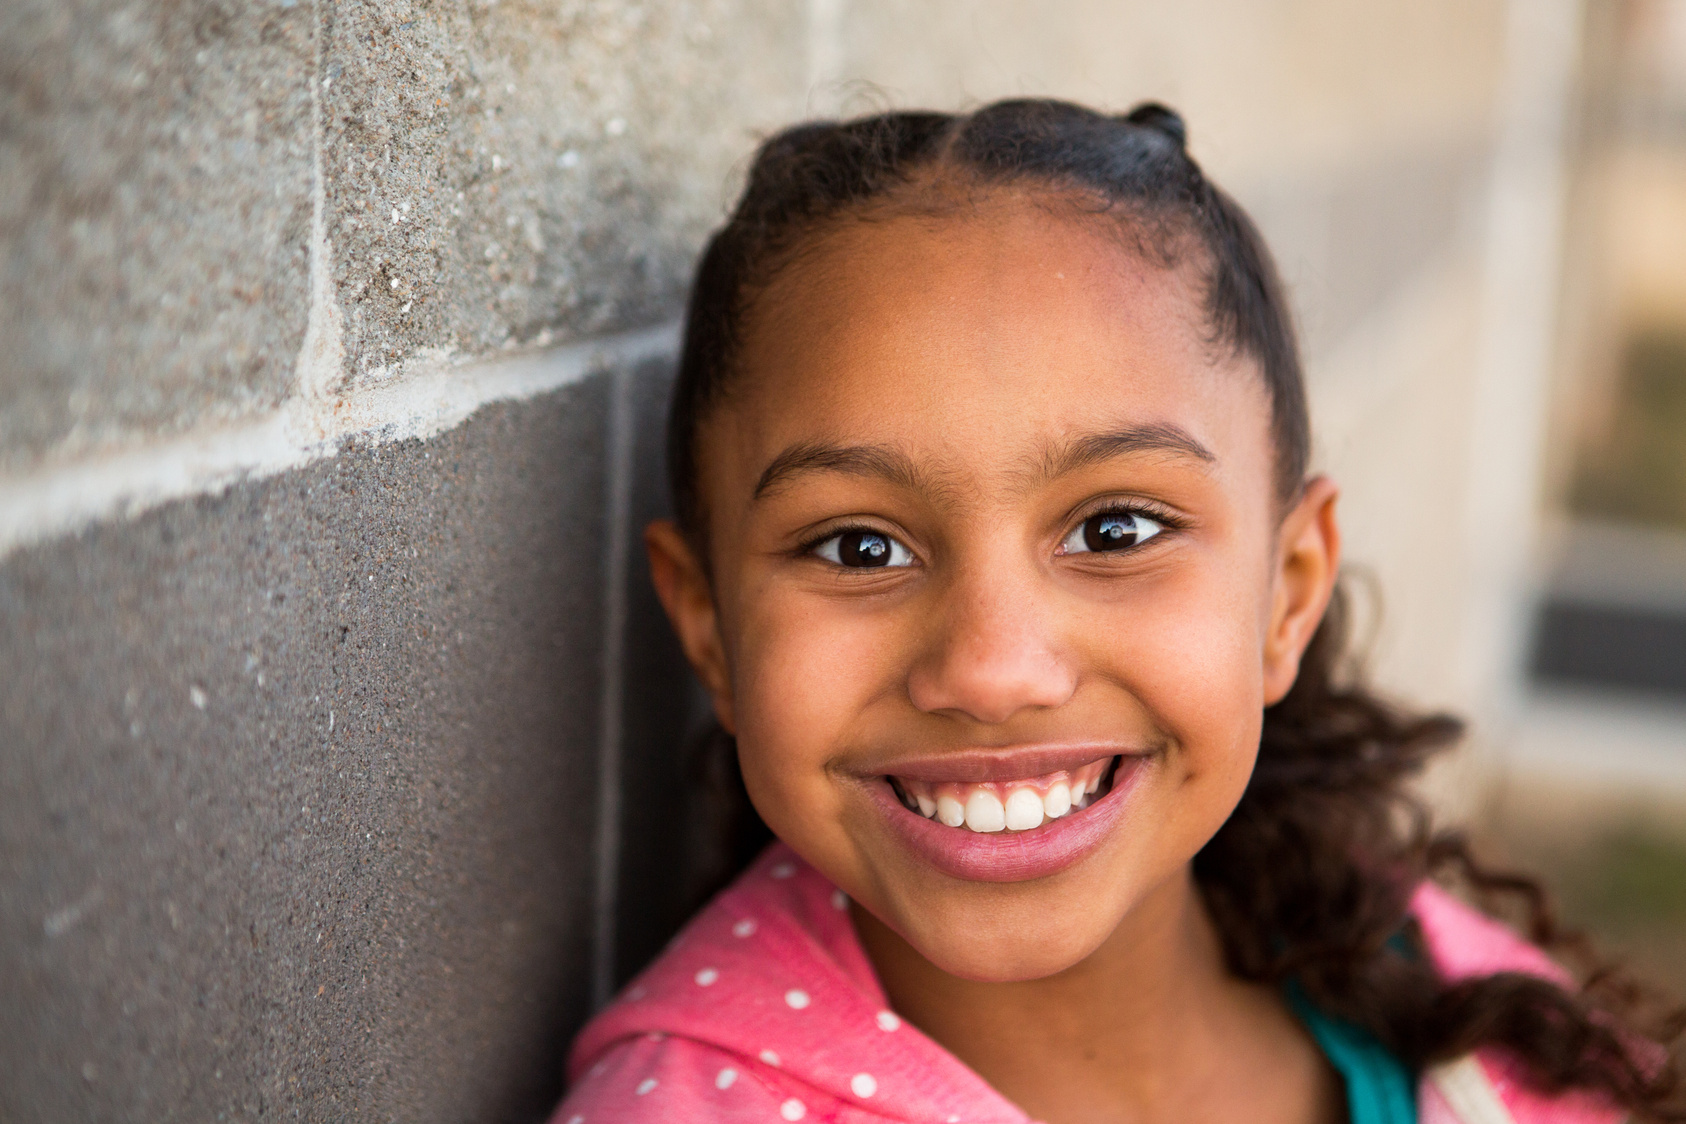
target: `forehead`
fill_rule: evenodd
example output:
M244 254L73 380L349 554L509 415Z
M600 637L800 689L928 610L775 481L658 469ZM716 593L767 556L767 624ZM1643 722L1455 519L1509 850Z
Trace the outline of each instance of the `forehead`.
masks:
M1268 399L1255 365L1210 341L1197 269L1167 266L1134 250L1113 219L1032 197L1004 194L946 213L878 216L846 223L807 245L753 301L741 341L739 374L703 441L711 462L723 458L754 474L791 442L868 440L901 446L912 455L955 459L1009 471L1075 433L1134 425L1175 424L1208 446L1258 444L1268 425Z

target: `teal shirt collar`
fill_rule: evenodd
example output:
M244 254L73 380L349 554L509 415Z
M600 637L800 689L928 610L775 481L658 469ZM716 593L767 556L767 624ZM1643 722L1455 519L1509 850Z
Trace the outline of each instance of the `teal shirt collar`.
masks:
M1345 1082L1350 1124L1416 1124L1418 1117L1414 1083L1406 1067L1368 1032L1357 1026L1329 1017L1312 1006L1297 986L1290 983L1284 988L1287 1001Z

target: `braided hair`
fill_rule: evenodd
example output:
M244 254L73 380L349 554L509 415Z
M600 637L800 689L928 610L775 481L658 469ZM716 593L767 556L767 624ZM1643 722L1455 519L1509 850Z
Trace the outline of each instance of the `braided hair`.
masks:
M1221 937L1229 970L1248 981L1295 986L1312 1005L1369 1031L1414 1072L1484 1046L1509 1052L1542 1091L1592 1090L1650 1121L1686 1121L1678 1095L1678 1070L1653 1043L1677 1041L1684 1021L1623 975L1591 966L1582 941L1559 932L1536 882L1483 869L1459 834L1432 830L1426 809L1405 786L1432 755L1458 741L1462 725L1451 716L1408 714L1368 692L1346 655L1347 597L1339 588L1287 696L1265 710L1256 771L1232 816L1195 857L1192 872ZM1164 266L1199 270L1209 339L1255 361L1269 393L1277 495L1286 510L1303 488L1312 442L1301 361L1282 284L1258 230L1238 204L1209 180L1187 152L1185 125L1175 112L1152 102L1115 117L1053 99L1018 99L993 103L966 115L903 111L797 125L761 145L736 209L703 250L692 289L669 421L667 453L672 497L679 524L707 559L706 514L698 486L698 430L734 376L744 324L760 292L808 243L842 223L927 206L944 191L1032 190L1067 199L1127 238L1132 248ZM1430 876L1451 877L1489 904L1508 896L1532 939L1550 950L1580 955L1591 981L1576 993L1519 972L1448 982L1438 976L1408 913L1413 889ZM732 740L715 727L693 762L721 862L712 883L731 877L770 836L744 794Z

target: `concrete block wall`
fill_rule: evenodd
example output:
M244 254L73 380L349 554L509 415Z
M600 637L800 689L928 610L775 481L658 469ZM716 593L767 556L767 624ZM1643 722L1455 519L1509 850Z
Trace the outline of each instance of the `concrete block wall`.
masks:
M0 1120L539 1120L561 1092L561 1051L594 1002L654 953L682 918L689 852L681 745L699 704L644 577L637 528L663 508L659 427L688 266L758 135L801 116L884 103L953 106L1014 93L1053 93L1118 107L1155 96L1187 110L1197 152L1261 217L1299 294L1330 462L1357 481L1357 545L1416 602L1469 588L1455 547L1444 559L1386 528L1436 509L1426 489L1387 492L1398 478L1435 471L1443 505L1465 502L1492 244L1486 207L1509 125L1504 92L1519 3L1388 0L1356 10L1334 0L1203 0L1202 4L711 0L640 4L563 0L180 0L168 3L20 0L0 6L0 1075ZM1441 692L1438 636L1407 633L1388 665L1401 689Z

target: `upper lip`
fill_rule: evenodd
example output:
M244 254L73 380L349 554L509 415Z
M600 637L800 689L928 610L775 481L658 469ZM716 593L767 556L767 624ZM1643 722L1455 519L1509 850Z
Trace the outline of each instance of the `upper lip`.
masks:
M863 775L886 776L937 783L974 783L1028 780L1061 771L1070 771L1102 759L1125 755L1143 755L1150 751L1144 747L1097 743L1046 745L996 750L974 749L904 757L884 762Z

